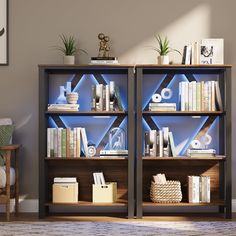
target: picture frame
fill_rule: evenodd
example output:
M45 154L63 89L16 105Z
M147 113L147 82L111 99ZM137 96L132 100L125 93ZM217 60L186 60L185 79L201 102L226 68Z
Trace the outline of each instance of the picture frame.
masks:
M9 61L9 57L8 42L9 39L8 38L9 31L8 24L8 0L0 0L0 65L8 65Z

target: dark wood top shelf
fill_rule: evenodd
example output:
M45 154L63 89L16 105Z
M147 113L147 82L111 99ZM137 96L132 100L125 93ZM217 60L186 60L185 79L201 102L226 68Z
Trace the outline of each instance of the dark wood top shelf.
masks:
M179 116L215 116L225 114L225 112L223 111L143 111L143 115L146 116Z
M48 161L107 161L105 160L114 161L126 160L129 158L124 156L122 157L123 156L119 157L116 157L108 156L106 157L84 157L68 158L51 157L45 157L45 160Z
M168 160L179 161L179 160L184 161L195 161L193 160L201 161L205 161L203 160L210 161L222 161L226 159L226 156L222 155L217 155L214 157L210 157L212 156L206 157L208 156L204 157L189 157L185 156L171 157L143 157L143 160L158 161L164 161Z
M50 115L60 115L77 116L115 116L126 115L129 113L126 111L113 111L109 112L105 111L90 111L86 112L76 111L46 111L45 114Z
M105 206L103 207L108 206L127 206L127 200L124 200L120 199L118 200L116 201L118 202L110 203L95 203L87 201L78 201L78 203L53 203L51 202L45 203L45 206L90 206L88 207L95 206Z
M224 206L225 204L224 200L213 200L212 202L208 203L190 203L186 202L174 203L159 203L147 202L143 202L143 206L153 206L151 207L156 206L182 206L186 207L199 206Z
M81 69L104 69L102 68L108 69L106 68L113 69L123 69L132 68L135 66L132 64L77 64L73 65L57 64L40 64L39 67L43 67L47 69Z
M179 64L160 65L156 64L138 64L134 66L137 68L151 68L151 69L155 68L159 69L158 68L162 69L161 68L167 69L170 68L190 68L188 69L194 68L192 69L197 68L197 69L204 68L208 69L212 68L214 69L217 68L229 68L233 65L225 64L220 65L222 64L215 65L217 64L212 65L208 64L193 64L189 65Z

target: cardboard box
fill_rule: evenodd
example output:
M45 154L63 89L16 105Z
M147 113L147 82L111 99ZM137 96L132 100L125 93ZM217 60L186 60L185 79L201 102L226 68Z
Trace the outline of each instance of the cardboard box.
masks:
M108 182L104 185L97 185L93 184L93 202L96 203L113 203L117 201L117 183L115 182Z
M78 183L54 183L53 186L53 195L52 193L53 199L53 203L77 203L78 201Z

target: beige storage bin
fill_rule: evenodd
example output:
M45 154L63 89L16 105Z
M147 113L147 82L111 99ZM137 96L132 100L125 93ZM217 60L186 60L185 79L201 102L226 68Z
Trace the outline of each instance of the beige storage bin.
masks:
M53 186L53 195L52 193L53 199L53 203L77 203L78 201L78 183L54 183Z
M108 182L104 185L97 185L93 184L93 202L96 203L113 203L117 201L117 183L115 182Z

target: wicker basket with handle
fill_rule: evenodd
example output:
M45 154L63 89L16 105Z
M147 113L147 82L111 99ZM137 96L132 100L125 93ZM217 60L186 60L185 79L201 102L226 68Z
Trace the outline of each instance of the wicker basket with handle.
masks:
M150 191L150 197L153 202L158 203L177 203L181 201L182 200L182 196L181 187L180 181L168 181L164 184L158 184L152 181Z

